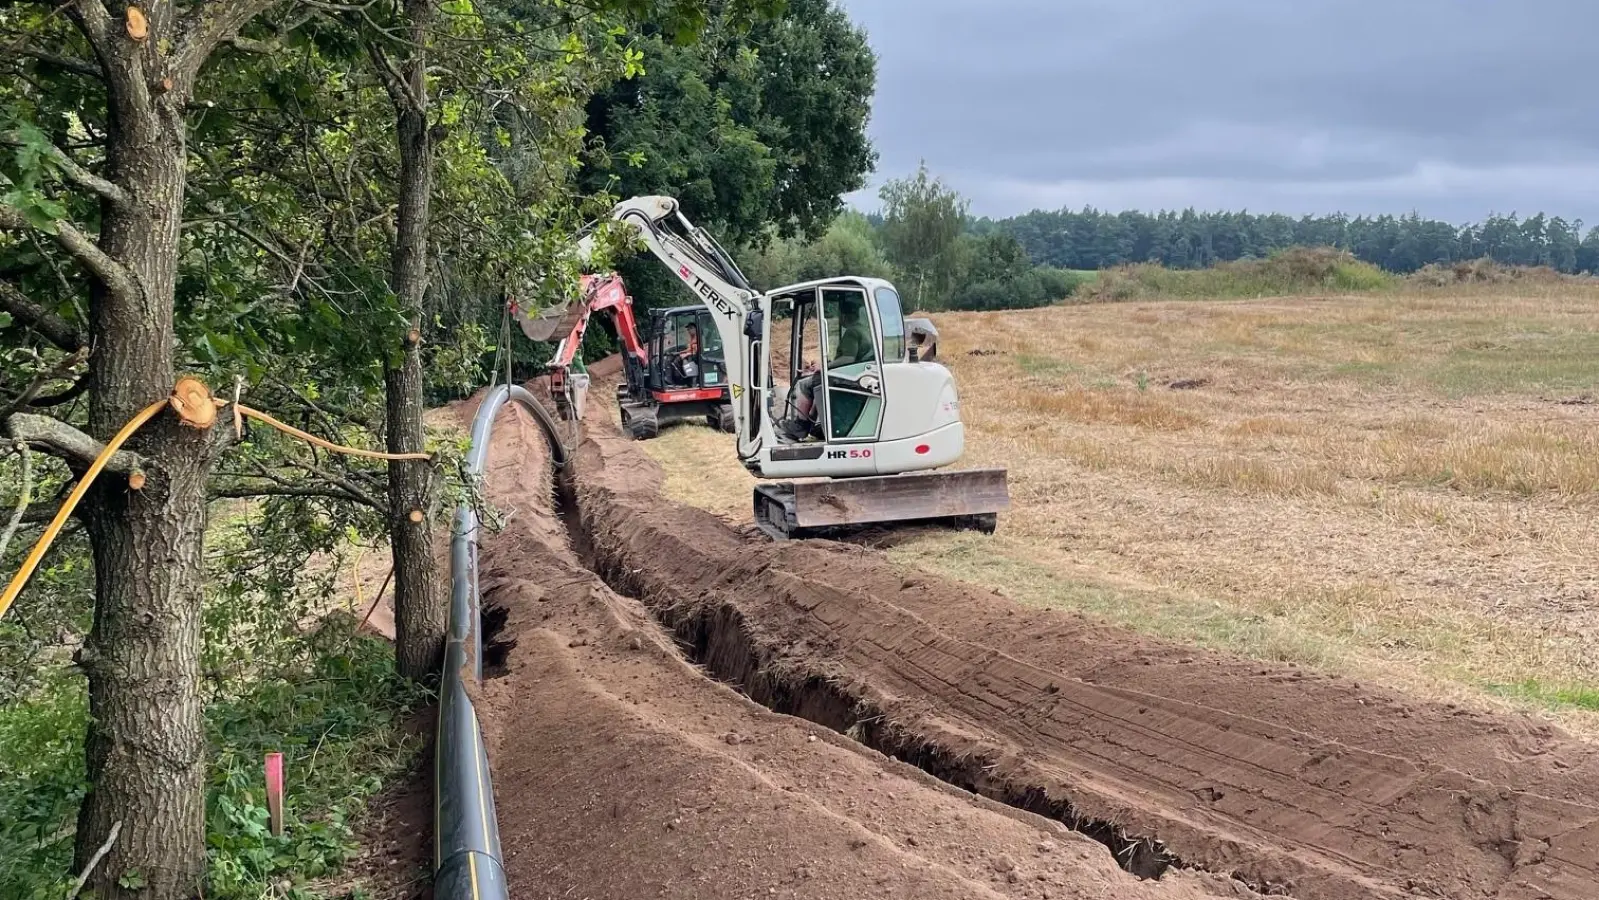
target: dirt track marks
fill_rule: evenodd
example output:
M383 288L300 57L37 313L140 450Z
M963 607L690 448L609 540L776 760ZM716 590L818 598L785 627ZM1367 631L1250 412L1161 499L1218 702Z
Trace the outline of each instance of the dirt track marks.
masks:
M662 502L636 462L638 451L593 422L580 462L582 508L603 564L612 580L679 624L731 609L763 651L761 679L830 680L863 704L872 727L905 735L905 745L973 761L987 791L1022 803L1067 804L1072 812L1162 839L1180 862L1315 899L1402 896L1590 898L1599 895L1594 853L1599 804L1590 749L1519 719L1457 714L1377 692L1206 656L1014 607L924 580L915 585L870 555L822 545L771 546L736 534L710 515ZM1146 668L1136 686L1107 684L1101 674L1127 667ZM1016 621L1010 629L984 629L991 617ZM901 605L898 596L914 586L921 600ZM1061 642L1047 647L1027 635L1051 634ZM1476 752L1461 759L1456 734ZM1402 726L1373 721L1392 714Z
M688 665L641 605L613 593L580 565L550 505L550 479L535 426L519 412L508 412L497 428L487 477L491 500L510 516L503 533L483 536L481 582L488 602L504 620L494 637L506 650L496 676L484 686L482 705L507 870L518 897L756 897L1055 898L1181 900L1239 894L1223 880L1184 876L1161 883L1142 883L1117 870L1102 848L1049 822L955 790L837 735L758 706Z

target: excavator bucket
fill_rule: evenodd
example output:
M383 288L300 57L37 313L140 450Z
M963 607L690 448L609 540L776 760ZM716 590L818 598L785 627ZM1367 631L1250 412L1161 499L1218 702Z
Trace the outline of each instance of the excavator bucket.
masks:
M584 310L584 304L575 302L545 308L532 313L514 301L511 304L511 312L525 335L534 342L544 342L558 339L571 333L575 327Z
M754 515L757 525L774 540L818 536L840 528L879 525L935 525L994 532L998 513L1009 508L1007 469L993 468L760 484L754 488Z

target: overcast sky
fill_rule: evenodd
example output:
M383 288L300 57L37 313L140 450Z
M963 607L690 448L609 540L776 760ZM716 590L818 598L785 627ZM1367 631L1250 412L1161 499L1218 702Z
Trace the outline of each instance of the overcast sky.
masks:
M876 208L876 184L914 172L919 159L972 201L973 214L1003 216L1040 208L1160 209L1185 207L1302 213L1419 213L1457 223L1479 220L1490 212L1549 213L1599 224L1599 0L841 0L880 56L871 135L882 156L870 188L849 198L859 207Z

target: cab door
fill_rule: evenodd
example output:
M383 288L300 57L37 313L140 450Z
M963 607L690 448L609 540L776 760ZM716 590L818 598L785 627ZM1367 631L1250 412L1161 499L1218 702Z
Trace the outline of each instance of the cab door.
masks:
M874 308L863 288L852 286L833 286L820 288L819 299L826 392L825 411L828 443L875 443L879 438L884 412L885 398L881 346Z

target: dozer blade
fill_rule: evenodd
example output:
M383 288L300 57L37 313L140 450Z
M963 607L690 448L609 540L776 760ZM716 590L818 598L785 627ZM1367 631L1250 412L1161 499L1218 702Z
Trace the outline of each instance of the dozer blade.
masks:
M943 525L994 532L999 512L1009 508L1007 469L992 468L765 484L755 486L754 512L757 525L775 539L807 536L852 526L911 524Z

